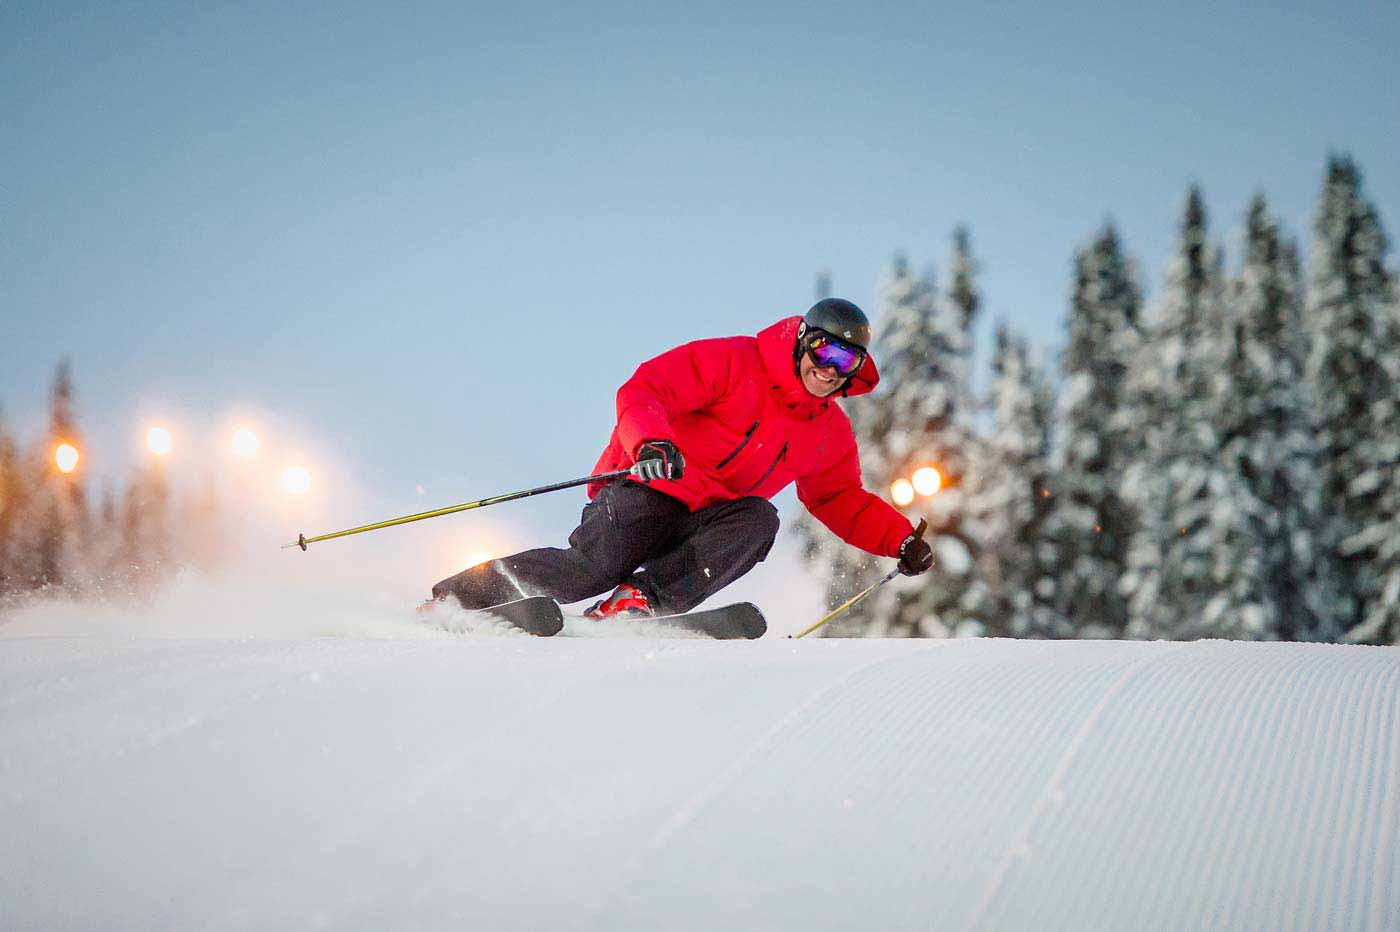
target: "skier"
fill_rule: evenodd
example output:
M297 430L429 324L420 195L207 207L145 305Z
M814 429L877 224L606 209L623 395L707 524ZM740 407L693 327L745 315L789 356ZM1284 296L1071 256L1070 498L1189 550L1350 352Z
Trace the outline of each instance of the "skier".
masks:
M584 613L589 618L678 614L689 610L752 569L768 555L779 528L779 514L768 500L795 480L800 502L842 539L873 554L898 558L901 572L916 576L932 567L933 551L901 513L862 487L856 445L847 415L831 400L869 393L879 379L869 352L870 324L854 302L831 298L817 302L803 317L792 316L750 336L708 339L685 344L643 363L617 393L617 424L594 472L609 472L636 465L633 477L588 487L589 501L566 549L536 548L474 566L433 586L435 601L454 595L466 609L483 609L526 596L544 595L565 604L615 590Z

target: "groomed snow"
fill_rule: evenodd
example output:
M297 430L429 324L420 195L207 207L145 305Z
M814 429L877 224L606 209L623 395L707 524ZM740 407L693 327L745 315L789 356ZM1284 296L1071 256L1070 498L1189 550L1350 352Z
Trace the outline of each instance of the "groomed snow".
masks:
M1226 643L780 640L738 643L679 640L492 637L259 639L13 636L0 649L0 929L24 929L857 930L1391 930L1400 929L1400 650L1378 648Z

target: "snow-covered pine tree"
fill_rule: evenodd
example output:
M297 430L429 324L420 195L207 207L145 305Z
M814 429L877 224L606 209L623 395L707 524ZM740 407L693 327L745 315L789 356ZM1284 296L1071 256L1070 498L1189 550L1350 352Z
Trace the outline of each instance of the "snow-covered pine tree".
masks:
M83 466L81 458L77 468L65 473L58 468L54 455L60 444L70 444L81 453L83 446L76 423L74 391L70 365L65 359L57 368L51 398L50 424L47 442L30 457L31 484L34 490L33 501L20 534L23 546L30 549L37 564L30 575L34 587L64 587L76 591L84 585L87 565L88 518L86 498L82 482Z
M913 521L926 517L938 569L900 586L890 586L872 601L869 633L902 636L945 636L958 633L968 614L968 596L979 546L964 524L969 514L977 439L969 425L971 413L959 408L968 393L965 381L970 346L970 330L980 301L971 278L973 265L965 232L955 238L953 266L961 271L948 298L940 301L931 272L920 278L911 274L906 259L897 257L881 289L880 329L875 352L884 388L862 412L857 423L864 475L876 490L888 490L897 478L909 478L918 467L934 466L942 477L942 490L930 497L917 498L904 509Z
M1231 637L1333 640L1339 635L1335 615L1339 594L1330 556L1316 536L1322 520L1316 471L1318 451L1311 425L1312 408L1304 375L1309 343L1302 313L1302 287L1295 246L1283 236L1262 195L1257 195L1249 207L1240 277L1232 285L1221 334L1224 355L1214 369L1210 404L1220 445L1219 461L1226 471L1207 518L1215 589L1204 620L1210 634Z
M1370 604L1368 614L1362 625L1350 632L1346 639L1352 642L1400 646L1400 532L1387 538L1378 549L1378 555L1386 567L1379 597ZM1388 503L1392 507L1400 507L1400 479L1392 479L1392 489Z
M878 494L886 494L888 487L886 460L873 449L870 438L892 423L888 396L893 384L886 356L886 341L892 319L908 322L920 322L933 316L936 292L932 280L911 275L906 256L898 254L880 290L880 304L874 318L878 337L872 351L881 375L881 385L876 394L841 403L849 419L860 450L863 482ZM793 526L803 544L803 552L815 574L825 582L824 600L832 608L878 578L875 558L841 541L804 510ZM875 606L867 602L837 619L821 630L822 636L856 636L869 630L876 616ZM920 344L917 334L911 341L898 336L896 343ZM910 349L908 354L917 355L917 349Z
M1112 637L1122 635L1127 621L1126 603L1119 590L1134 522L1131 511L1119 494L1119 480L1129 461L1130 440L1121 426L1124 422L1123 382L1135 346L1141 297L1134 268L1122 250L1116 230L1110 223L1091 245L1076 255L1074 285L1068 322L1069 342L1062 359L1064 377L1062 447L1051 512L1046 522L1046 534L1053 547L1058 576L1053 602L1057 615L1066 619L1081 636Z
M1221 251L1210 243L1205 208L1200 191L1193 187L1187 197L1176 254L1168 265L1166 289L1141 342L1128 382L1128 416L1121 423L1134 439L1133 462L1123 474L1122 494L1138 518L1121 587L1129 599L1128 636L1142 638L1190 638L1209 632L1244 637L1265 636L1256 626L1262 622L1252 610L1239 618L1215 617L1215 594L1227 582L1216 578L1212 514L1227 496L1228 476L1221 460L1210 386L1225 354L1221 340L1225 298ZM1259 571L1249 563L1236 569L1243 574Z
M1395 299L1394 275L1385 267L1386 237L1374 206L1363 197L1361 173L1349 157L1330 158L1317 219L1311 257L1307 316L1313 339L1307 370L1314 400L1316 433L1321 447L1320 490L1328 540L1335 549L1343 587L1348 596L1342 621L1350 640L1372 641L1381 636L1374 608L1385 601L1388 568L1379 549L1394 533L1394 522L1400 519L1384 492L1392 479L1400 453L1397 447L1397 375L1395 367L1397 328L1390 319Z
M931 528L929 537L941 566L935 573L894 585L822 630L827 635L888 634L911 636L952 633L965 617L971 571L977 546L963 527L973 439L958 414L970 339L968 332L980 301L972 280L973 265L965 233L955 239L954 265L962 270L949 303L940 302L932 272L917 277L902 254L896 256L879 289L874 356L881 373L881 388L873 395L844 404L859 445L865 485L884 496L896 478L907 478L917 466L934 465L944 478L945 490L905 508L912 520L927 516ZM883 574L888 564L842 543L804 512L794 524L814 572L826 582L826 602L834 607Z
M955 318L956 331L959 341L955 358L959 361L959 369L954 376L963 393L957 400L957 411L960 416L970 419L973 415L976 403L973 393L972 376L975 348L972 336L981 308L981 297L976 288L977 265L972 255L969 229L960 225L954 230L948 299Z
M1054 396L1042 369L1033 363L1025 341L1011 336L1004 324L996 331L991 383L992 435L986 440L975 508L984 544L977 575L982 596L978 610L989 635L1020 637L1072 637L1074 632L1055 611L1053 551L1044 538L1045 523L1051 511L1051 451Z
M43 446L30 445L19 449L16 470L12 477L12 499L8 569L12 591L18 596L45 587L43 545L45 533L45 484L50 478L46 469L53 461Z
M16 575L19 568L15 555L17 531L25 501L23 477L18 449L15 441L9 432L2 410L0 410L0 601L21 588L21 581Z
M1379 503L1381 513L1390 519L1374 526L1366 542L1373 547L1382 574L1378 594L1367 603L1362 622L1344 636L1349 642L1400 646L1400 467L1392 465ZM1391 337L1388 342L1391 347L1400 347L1400 299L1391 303L1388 314ZM1396 370L1400 370L1400 348L1390 358ZM1400 385L1400 371L1392 371L1392 378Z
M1380 536L1376 543L1377 553L1385 574L1380 596L1371 602L1362 626L1356 632L1358 639L1369 638L1372 643L1400 646L1400 450L1395 449L1397 438L1391 433L1391 464L1385 495L1381 504L1382 513L1389 516L1389 521L1380 527ZM1400 287L1392 286L1392 295L1386 319L1386 345L1389 349L1386 355L1392 387L1400 393Z

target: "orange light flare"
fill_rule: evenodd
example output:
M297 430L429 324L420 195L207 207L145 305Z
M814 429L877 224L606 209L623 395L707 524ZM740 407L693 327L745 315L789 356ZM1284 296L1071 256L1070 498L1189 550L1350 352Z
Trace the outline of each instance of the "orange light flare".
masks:
M463 559L464 559L463 566L468 568L475 566L493 559L493 554L482 548L472 548L465 552Z
M915 471L911 477L914 490L920 495L925 497L934 495L941 489L943 482L940 472L932 466L925 466Z
M76 469L80 459L79 451L74 445L67 443L60 443L55 450L55 463L60 472L64 474L70 474Z
M149 451L157 457L164 457L170 454L173 448L173 439L168 429L160 426L154 426L149 429L146 436L146 444Z
M896 505L906 506L914 500L915 494L915 487L908 479L900 478L892 483L890 491L891 496Z

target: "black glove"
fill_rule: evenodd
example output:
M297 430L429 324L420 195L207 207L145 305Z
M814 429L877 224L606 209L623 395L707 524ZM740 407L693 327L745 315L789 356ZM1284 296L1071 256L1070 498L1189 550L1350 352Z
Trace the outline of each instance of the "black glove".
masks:
M679 480L684 472L684 459L674 443L665 440L645 441L639 448L633 473L644 482L650 482L660 479Z
M898 568L903 575L914 576L924 573L931 568L934 562L934 556L930 545L916 533L906 538L900 545Z

